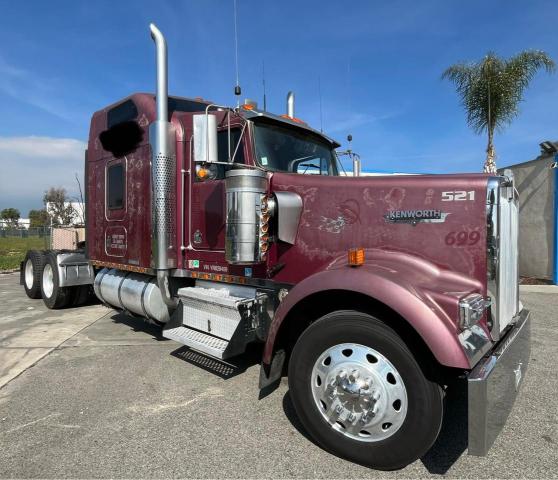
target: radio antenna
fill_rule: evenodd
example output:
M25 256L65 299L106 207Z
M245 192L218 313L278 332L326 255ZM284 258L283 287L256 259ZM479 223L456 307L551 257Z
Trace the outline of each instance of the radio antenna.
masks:
M322 107L322 103L321 84L321 80L319 75L318 78L318 87L319 101L319 105L320 125L320 132L323 133L323 124Z
M349 115L352 113L351 90L351 59L349 55L347 62L347 108ZM352 134L348 133L347 139L348 143L348 148L347 152L348 152L349 159L353 159L353 175L355 175L355 168L353 155L352 148Z
M265 73L265 61L262 61L262 74L263 94L263 110L266 111L266 92Z
M351 61L350 56L347 61L347 107L350 114L351 112L352 105L351 98Z
M240 102L241 88L239 82L239 73L238 50L238 41L237 18L237 5L236 0L233 0L234 12L234 26L235 48L235 58L236 80L236 84L234 90L234 92L237 98L237 107L240 107Z

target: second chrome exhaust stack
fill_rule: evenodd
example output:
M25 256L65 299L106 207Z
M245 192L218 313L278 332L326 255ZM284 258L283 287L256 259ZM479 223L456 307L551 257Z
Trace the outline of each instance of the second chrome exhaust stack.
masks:
M291 118L295 118L295 97L294 92L290 91L287 95L287 116Z
M168 86L167 63L167 46L164 36L154 24L150 24L151 36L156 46L157 79L156 84L156 120L149 125L149 137L152 153L152 266L157 272L157 282L164 300L168 307L175 307L176 303L170 294L168 283L168 270L176 267L175 228L175 200L176 178L175 132L168 117Z

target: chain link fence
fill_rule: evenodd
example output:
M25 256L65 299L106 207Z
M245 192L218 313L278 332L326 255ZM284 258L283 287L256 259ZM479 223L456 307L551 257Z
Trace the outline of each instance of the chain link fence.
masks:
M9 271L19 268L19 264L25 257L27 250L44 250L55 249L59 250L66 249L72 250L78 248L78 243L85 240L85 229L82 227L66 226L46 226L26 229L4 228L0 229L0 271Z

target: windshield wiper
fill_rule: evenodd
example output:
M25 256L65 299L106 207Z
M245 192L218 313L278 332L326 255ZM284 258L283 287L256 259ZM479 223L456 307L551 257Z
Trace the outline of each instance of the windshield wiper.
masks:
M313 167L319 170L320 170L320 167L316 165L312 164L301 164L298 166L306 167L306 169L301 173L304 174L305 174L309 167Z

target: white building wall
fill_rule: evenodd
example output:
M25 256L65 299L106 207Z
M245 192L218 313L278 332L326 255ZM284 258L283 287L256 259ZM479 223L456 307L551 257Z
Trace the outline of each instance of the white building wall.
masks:
M554 161L553 155L542 155L535 160L507 167L513 172L520 202L519 235L519 275L547 279L551 279L553 275L553 257L555 210L554 200L555 178L554 170L551 166ZM498 172L503 173L503 169Z

